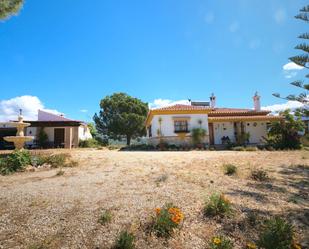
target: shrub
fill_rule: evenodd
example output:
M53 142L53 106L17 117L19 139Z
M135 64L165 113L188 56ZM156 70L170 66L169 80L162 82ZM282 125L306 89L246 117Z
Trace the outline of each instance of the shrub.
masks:
M206 134L206 133L205 129L199 128L195 128L193 129L192 129L191 133L192 137L192 141L194 145L197 145L202 144L204 138Z
M204 215L207 216L222 216L230 214L232 210L232 206L230 201L222 194L220 194L214 193L216 194L212 194L210 198L206 203L204 209Z
M86 148L95 148L99 146L99 144L97 140L93 138L91 139L81 140L79 143L79 147Z
M297 248L297 244L294 240L294 229L292 225L286 221L281 218L277 217L269 219L266 223L262 231L259 236L258 243L257 243L259 247L266 249L284 249Z
M290 110L286 110L280 114L284 116L284 122L276 121L278 122L272 122L268 133L268 137L265 139L267 144L277 149L301 149L301 142L299 132L302 132L304 129L304 124L300 116L295 116L290 114Z
M251 173L251 177L253 180L260 181L267 181L269 178L267 172L263 170L259 169L257 170L253 170Z
M163 208L156 208L156 214L153 221L152 228L155 233L158 237L170 237L174 229L179 227L184 218L184 215L179 208L178 208L171 203L167 203Z
M236 146L231 148L233 149L231 150L236 151L245 151L245 147L241 146Z
M48 141L48 136L46 132L45 133L44 128L41 128L38 134L38 143L39 147L43 148L47 147Z
M112 214L111 211L107 210L103 210L103 211L98 220L98 221L101 225L105 225L107 223L111 222L112 218Z
M6 158L1 159L0 166L0 173L3 175L9 174L18 171L23 170L26 166L31 164L31 156L28 150L15 150L14 152L5 157Z
M258 149L259 148L252 146L248 146L250 147L246 147L245 150L248 151L257 151Z
M229 239L224 237L225 236L214 236L209 243L209 248L212 249L231 249L233 248L233 244L232 243Z
M116 249L134 249L135 247L134 242L135 238L133 234L127 231L122 231L119 235L113 248Z
M228 175L232 175L236 174L237 170L237 167L235 165L231 164L228 164L224 165L225 174Z

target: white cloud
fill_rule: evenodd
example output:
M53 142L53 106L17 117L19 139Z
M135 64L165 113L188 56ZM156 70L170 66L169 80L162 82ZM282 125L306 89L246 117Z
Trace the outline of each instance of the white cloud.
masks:
M268 110L274 113L277 112L283 111L287 109L293 110L292 111L296 109L304 106L305 105L297 101L287 101L287 102L282 104L278 104L267 106L260 108L263 110Z
M293 62L290 62L288 63L283 66L283 70L288 70L286 71L293 70L301 70L305 67L300 66Z
M89 112L88 111L87 109L81 109L80 112L85 113Z
M286 11L283 9L277 9L274 14L274 18L276 22L276 23L280 24L284 22L286 19Z
M56 110L46 109L44 105L41 100L37 97L36 96L24 95L25 96L20 96L16 97L6 100L0 100L0 121L3 121L16 120L19 113L19 109L22 109L24 118L26 120L37 120L38 109L53 113L58 114L60 114L61 113Z
M168 106L171 106L177 104L184 104L188 105L191 103L187 100L179 100L175 101L167 99L155 99L153 102L149 103L149 108L151 109L160 108Z
M234 22L230 24L229 29L230 32L234 33L238 31L239 29L239 23L236 21L234 21Z
M293 62L290 62L288 63L284 65L283 64L283 69L284 77L288 79L289 79L296 76L297 75L297 71L302 70L304 67L298 65Z

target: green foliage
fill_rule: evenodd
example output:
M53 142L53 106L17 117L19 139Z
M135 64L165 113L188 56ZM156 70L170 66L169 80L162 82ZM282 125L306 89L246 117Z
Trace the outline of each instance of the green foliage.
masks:
M107 135L115 139L125 136L127 140L127 145L130 145L131 139L135 137L145 135L146 133L145 125L144 123L146 119L148 111L148 107L147 103L142 102L140 99L134 98L124 93L116 93L111 96L107 96L101 100L100 105L101 110L100 110L99 114L95 114L94 119L98 132L102 134Z
M260 248L269 249L290 249L294 243L293 239L294 231L293 226L289 223L281 218L276 217L276 218L269 219L266 223L259 236L258 245Z
M157 208L156 211L156 215L153 220L152 225L152 229L158 237L163 237L167 238L171 236L174 229L178 227L183 220L184 216L180 209L176 207L171 203L167 203L163 208Z
M16 15L20 10L23 4L23 0L1 0L0 3L0 20L4 20L9 18L13 15Z
M88 123L87 125L89 129L90 133L94 139L95 136L96 137L98 132L97 131L94 123Z
M205 129L199 128L193 128L191 132L193 144L195 145L202 144L204 137L205 137L206 133Z
M111 222L112 218L112 214L111 211L107 210L103 210L103 211L100 216L98 220L98 222L102 225L104 225Z
M28 150L15 150L15 151L4 158L0 160L0 174L5 175L18 171L23 170L26 166L31 164L31 156Z
M231 148L233 149L231 150L236 151L244 151L247 149L243 146L236 146Z
M282 113L281 113L284 117L284 122L276 121L278 122L272 122L270 128L268 132L268 136L266 139L267 144L272 147L276 149L297 149L301 148L301 144L299 132L303 131L304 129L304 124L301 119L300 117L293 118L295 117L289 113L289 110L287 110Z
M134 243L135 237L133 234L127 231L122 231L119 235L113 248L116 249L134 249L135 247Z
M269 178L267 172L263 170L259 169L257 170L253 170L251 173L251 177L253 180L260 181L265 181L269 180Z
M79 143L79 147L86 148L95 148L99 147L99 143L96 139L92 138L91 139L81 140Z
M47 146L48 140L48 136L44 130L44 128L41 128L38 135L38 143L39 147L44 148Z
M233 245L231 241L227 238L223 236L214 236L209 243L209 248L212 249L233 249Z
M51 168L71 167L73 167L77 166L78 163L75 161L71 160L71 156L68 154L63 153L61 154L43 155L39 155L32 158L35 158L34 160L32 159L32 165L35 166L39 166L45 164L47 164L51 166Z
M309 39L309 35L308 33L304 33L297 37L304 40L306 40L305 41L299 44L294 48L303 52L302 54L295 56L289 58L291 61L300 66L304 67L308 70L309 54L309 44L305 42ZM297 95L292 94L286 97L283 97L283 99L298 101L306 105L301 109L305 110L307 109L309 102L307 95L308 97L309 84L306 84L302 81L297 81L291 82L291 85L301 88L304 92ZM294 17L297 19L302 20L306 22L308 25L309 18L308 13L309 15L309 4L301 9L299 14ZM282 98L279 93L274 93L273 95L278 98ZM306 114L309 115L309 113L307 110ZM308 78L308 75L305 77Z
M231 164L225 164L224 166L224 170L226 175L233 175L237 173L237 167L235 165Z
M212 194L210 198L205 204L204 211L204 215L207 216L222 216L229 215L232 211L232 206L230 201L222 194L214 193L216 194Z

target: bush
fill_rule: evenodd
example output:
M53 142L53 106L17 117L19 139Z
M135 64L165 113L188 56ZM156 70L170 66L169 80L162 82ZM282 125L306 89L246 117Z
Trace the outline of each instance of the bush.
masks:
M225 236L214 236L209 243L209 248L212 249L231 249L233 248L233 244L232 243L229 239L224 237Z
M113 248L116 249L134 249L135 247L134 242L135 238L133 234L128 232L129 231L122 231L119 235Z
M281 121L272 122L268 133L268 137L265 139L268 145L269 145L276 149L301 149L301 136L298 134L304 130L304 124L300 116L295 116L290 114L290 110L286 110L280 114L284 116L284 121L280 122Z
M292 225L286 221L281 218L277 217L267 220L262 231L259 236L258 243L257 243L260 248L269 249L284 249L297 248L297 244L294 239L294 229Z
M259 169L257 170L253 170L251 173L251 177L253 180L260 181L265 181L269 180L269 178L267 172L263 170Z
M212 194L210 198L206 203L204 209L204 215L207 216L222 216L229 215L232 211L232 207L231 203L223 194L219 194L215 193L216 194Z
M171 203L167 203L163 208L156 208L156 214L153 220L152 227L152 229L158 237L170 237L172 233L173 229L178 228L183 220L184 219L184 215L179 208L178 208Z
M137 145L132 145L121 148L122 151L151 151L155 150L155 146L146 144L141 144Z
M193 128L191 132L192 140L193 144L197 146L198 145L203 143L203 140L206 134L206 133L205 129L199 128L194 128L194 130Z
M245 150L248 151L257 151L258 149L259 148L252 146L248 146L250 147L246 147Z
M4 158L0 160L0 172L2 175L6 175L17 171L23 170L26 166L31 164L31 156L28 150L16 150L15 151Z
M63 154L44 155L39 155L32 157L31 164L31 165L36 167L45 164L47 164L51 166L51 168L68 167L74 167L78 165L79 164L75 161L71 160L71 156L68 154L67 154L61 153Z
M236 174L237 170L237 167L235 165L231 164L228 164L224 165L225 174L228 175L232 175Z
M93 139L81 140L79 143L79 147L84 148L95 148L99 146L99 142L96 139L92 138Z
M111 211L107 210L103 210L102 214L100 216L98 221L101 225L105 225L107 223L111 222L112 218L112 214Z
M231 148L233 149L231 150L236 151L245 151L246 150L245 147L241 146L236 146Z

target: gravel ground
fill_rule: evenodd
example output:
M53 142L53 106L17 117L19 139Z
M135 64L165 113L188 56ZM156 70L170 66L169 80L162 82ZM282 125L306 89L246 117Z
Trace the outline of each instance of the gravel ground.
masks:
M23 172L8 176L0 176L0 248L111 248L117 235L123 229L130 229L136 235L136 248L168 248L179 249L206 248L207 242L213 235L224 234L232 239L236 248L243 248L247 242L256 239L257 229L248 225L246 219L248 214L254 212L262 217L273 215L285 216L295 225L299 239L304 248L308 248L309 206L309 166L309 152L303 151L287 152L263 152L202 151L184 152L125 152L89 149L77 149L69 152L80 165L74 168L64 168L65 174L57 177L58 168L33 172ZM156 207L160 207L167 202L172 202L183 210L185 218L182 228L174 233L173 237L167 240L158 238L146 232L147 224ZM227 219L203 218L202 211L205 200L213 192L224 192L234 205L236 215ZM257 182L249 178L251 169L261 168L267 171L270 177L270 182ZM111 224L102 225L97 221L103 209L110 209L113 216ZM236 164L239 173L235 176L224 175L222 166L227 163ZM59 152L68 153L67 149Z

